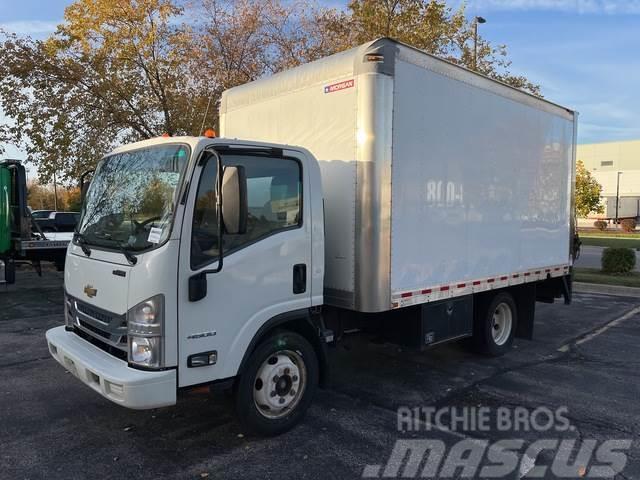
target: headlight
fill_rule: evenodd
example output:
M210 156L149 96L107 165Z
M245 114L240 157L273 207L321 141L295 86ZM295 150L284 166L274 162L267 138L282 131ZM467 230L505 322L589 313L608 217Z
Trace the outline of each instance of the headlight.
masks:
M164 322L164 295L156 295L135 306L127 314L128 339L129 347L129 362L146 367L155 368L159 368L163 366L162 338Z
M161 353L160 344L161 339L158 337L152 338L131 336L129 337L130 349L130 358L131 362L151 367L159 367L161 363L159 358Z

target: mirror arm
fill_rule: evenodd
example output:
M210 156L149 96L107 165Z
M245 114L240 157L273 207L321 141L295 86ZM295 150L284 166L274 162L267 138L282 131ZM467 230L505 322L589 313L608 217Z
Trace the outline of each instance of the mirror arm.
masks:
M217 197L216 201L217 217L217 230L219 242L219 261L217 266L214 270L204 271L207 273L217 273L221 271L223 266L223 230L222 207L222 197L223 175L222 156L216 153L217 161Z
M222 160L220 155L216 153L217 163L217 180L216 187L217 191L216 200L217 222L217 230L219 242L219 254L218 265L213 269L204 270L190 277L189 282L189 301L196 302L207 296L207 275L219 273L223 267L223 231L222 208L222 187L223 183Z
M217 162L217 171L218 171L216 187L217 192L216 197L217 227L217 233L219 241L219 258L218 265L213 269L204 270L199 274L202 278L209 274L219 273L222 269L223 265L223 232L222 209L222 181L223 177L222 172L222 161L220 155L216 154Z
M80 191L81 201L84 203L85 198L86 194L85 181L86 177L96 172L93 168L92 170L85 171L80 177L79 185Z
M85 179L87 176L92 174L96 172L95 171L94 169L86 171L80 176L80 185L81 187L84 183Z
M221 156L216 154L217 162L217 171L218 171L216 187L216 201L217 223L217 233L219 241L219 258L218 265L213 269L202 270L197 276L204 280L206 275L218 273L222 270L223 264L223 243L222 239L223 233L222 208L222 163Z

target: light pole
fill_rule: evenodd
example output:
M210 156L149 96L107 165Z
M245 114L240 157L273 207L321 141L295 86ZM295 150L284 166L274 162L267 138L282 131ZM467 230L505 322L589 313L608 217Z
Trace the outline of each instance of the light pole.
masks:
M477 54L478 34L478 24L482 24L486 23L486 19L480 16L475 16L474 21L474 47L473 66L474 70L477 70Z
M57 182L56 173L54 170L53 176L54 196L54 210L57 211L58 211L58 207L57 188Z
M619 208L619 202L620 176L623 172L618 171L617 174L617 179L616 196L616 200L615 219L615 223L616 225L620 222L618 222Z

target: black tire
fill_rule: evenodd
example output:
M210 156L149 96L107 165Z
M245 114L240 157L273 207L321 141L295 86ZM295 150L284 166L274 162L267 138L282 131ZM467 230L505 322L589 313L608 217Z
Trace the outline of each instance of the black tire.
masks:
M474 314L474 323L473 344L476 351L483 354L491 356L501 356L508 352L512 347L517 324L517 307L514 299L512 295L506 292L500 292L491 297L480 297L480 301L477 302ZM495 326L494 316L498 311L503 312L506 307L511 317L509 332L498 336L497 340L494 336L494 332L501 329Z
M16 273L15 264L12 259L4 259L4 279L7 284L15 284Z
M251 354L245 369L237 381L235 388L235 407L238 418L245 432L265 436L272 436L281 434L289 430L302 420L313 399L318 386L319 370L317 355L309 342L299 334L287 331L282 331L270 336L261 342L257 348ZM289 410L282 413L282 417L270 418L261 412L268 410L259 408L254 395L254 389L265 388L258 376L261 367L271 359L276 358L279 352L294 352L303 365L306 377L305 385L296 404Z

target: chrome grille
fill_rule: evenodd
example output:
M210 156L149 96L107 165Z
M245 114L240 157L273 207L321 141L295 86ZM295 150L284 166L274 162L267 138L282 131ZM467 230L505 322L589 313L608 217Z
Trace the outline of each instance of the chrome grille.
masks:
M94 343L105 350L121 358L121 352L127 353L127 326L126 315L117 315L84 302L69 296L69 313L72 317L74 327L82 332L84 338L90 337L98 341ZM112 352L116 348L119 352Z
M92 317L104 323L110 323L112 319L112 315L111 314L96 310L95 308L86 304L76 301L76 307L80 312Z

